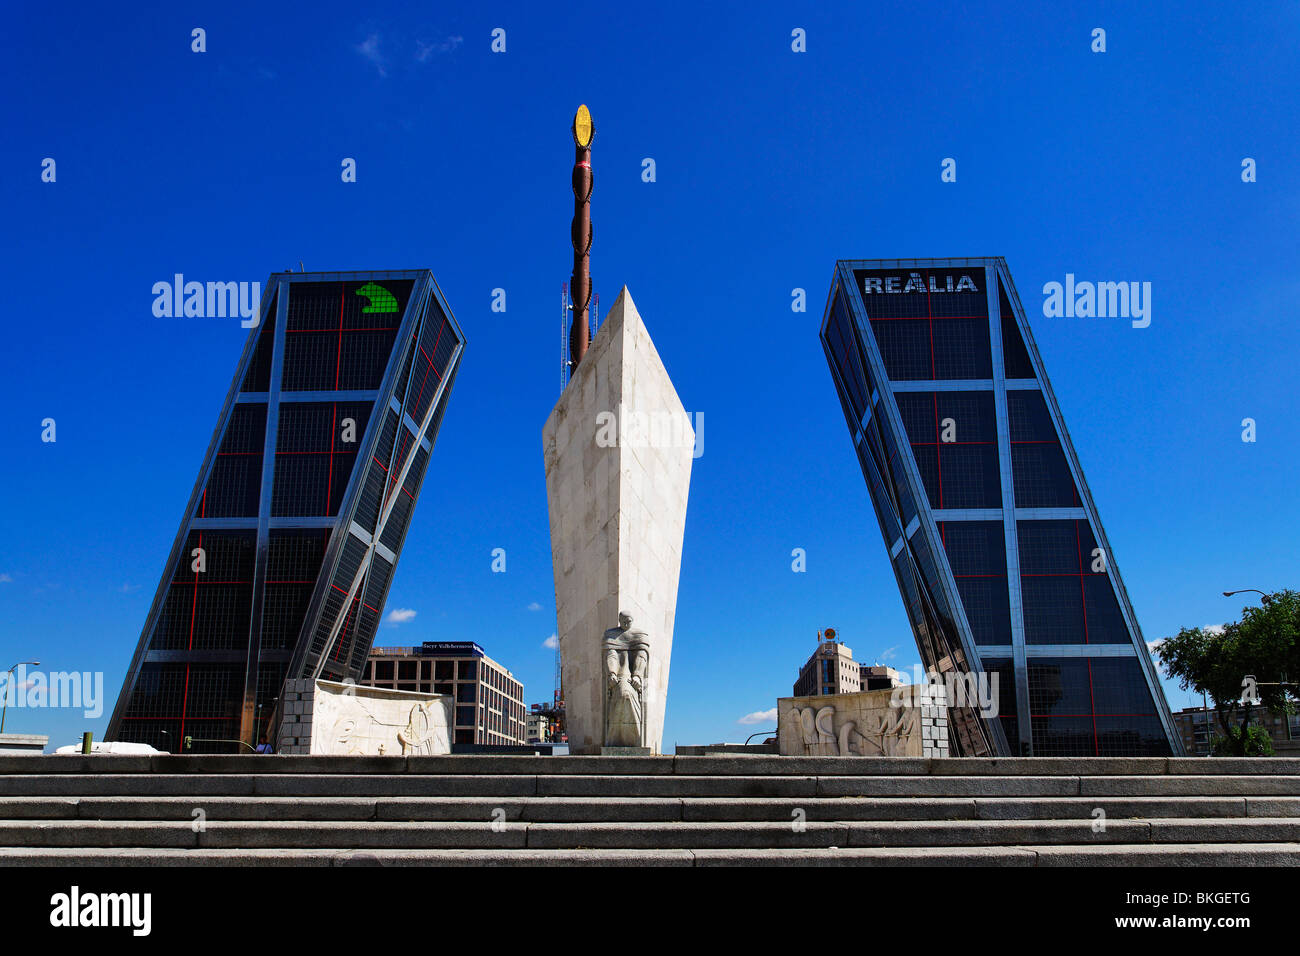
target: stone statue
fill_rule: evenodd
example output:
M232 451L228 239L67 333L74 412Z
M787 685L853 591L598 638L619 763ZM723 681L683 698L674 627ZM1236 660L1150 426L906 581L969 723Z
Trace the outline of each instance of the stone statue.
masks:
M604 745L610 747L645 747L645 686L649 662L649 641L645 632L631 628L632 617L624 612L619 613L619 626L606 630L603 641L606 682L604 717Z

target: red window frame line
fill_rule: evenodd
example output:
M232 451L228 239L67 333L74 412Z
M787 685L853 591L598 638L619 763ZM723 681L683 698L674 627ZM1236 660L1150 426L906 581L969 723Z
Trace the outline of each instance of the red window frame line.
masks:
M331 582L331 587L345 595L348 593ZM378 613L378 609L362 601L363 605L368 609ZM353 597L353 604L361 600L360 594Z
M350 328L341 330L344 333L381 331L395 331L400 327L364 327L362 328ZM327 329L286 329L286 334L299 333L336 333L340 330L333 328Z
M917 316L880 316L870 317L868 321L873 322L882 321L915 321L939 319L939 320L952 319L965 320L988 319L988 315L967 315L947 316L919 315ZM929 302L930 294L927 289L927 313L932 310Z
M274 454L278 456L305 455L314 455L323 456L332 454L340 456L347 455L356 455L356 451L311 450L313 451L278 451Z
M1157 716L1155 712L1130 714L1122 713L1106 713L1102 712L1077 714L1063 714L1035 712L1031 711L1029 716L1044 718L1058 717L1065 718L1081 718L1090 717L1094 718L1094 725L1096 717L1108 718L1113 717L1132 718L1151 717L1153 718Z
M379 613L377 609L362 600L361 595L359 594L353 598L345 615L344 621L335 644L335 651L333 660L336 664L339 660L347 638L349 650L351 649L348 633L349 623L352 619L352 613L358 603L377 614ZM331 586L345 594L341 589L331 583Z
M180 737L183 747L184 735L184 726L187 713L189 680L191 664L187 659L182 699L182 708L180 720ZM192 595L191 612L188 637L187 652L192 652L193 646L193 634L196 611L198 583L198 571L193 571L194 577L194 587ZM202 530L198 530L198 548L202 550ZM206 496L206 490L204 496L204 503Z
M1084 577L1088 576L1103 577L1105 576L1104 572L1084 572L1077 571L1073 572L1048 572L1022 573L1020 577Z

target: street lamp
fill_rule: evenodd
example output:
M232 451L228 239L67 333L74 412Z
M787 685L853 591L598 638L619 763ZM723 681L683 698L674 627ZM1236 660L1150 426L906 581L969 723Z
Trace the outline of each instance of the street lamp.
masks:
M1223 596L1227 597L1242 593L1252 592L1254 593L1258 593L1262 596L1264 603L1268 603L1271 596L1266 592L1256 589L1237 589L1239 590L1227 591L1222 592Z
M4 721L7 709L7 704L9 696L9 689L12 683L11 679L13 673L17 667L25 665L40 666L40 661L22 661L10 667L6 673L11 677L6 682L6 686L4 694L4 704L0 708L0 733L3 733L4 727Z

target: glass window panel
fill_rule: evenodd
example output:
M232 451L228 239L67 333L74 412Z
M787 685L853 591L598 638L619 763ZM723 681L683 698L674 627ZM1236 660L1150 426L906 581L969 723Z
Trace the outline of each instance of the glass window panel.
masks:
M1095 644L1130 644L1132 640L1108 576L1087 574L1082 580L1086 604L1086 619L1088 642Z
M1059 446L1052 444L1013 444L1011 448L1015 506L1020 508L1073 507L1079 503L1066 459Z
M1140 662L1135 658L1098 658L1090 660L1095 709L1097 715L1126 716L1152 715L1156 713L1153 699L1141 670Z
M1011 624L1007 583L1005 577L962 577L955 580L975 642L979 645L1005 645L1011 643Z
M1021 574L1064 574L1077 575L1080 570L1080 543L1076 520L1022 520L1017 522L1017 531Z
M1050 576L1044 577L1022 576L1021 584L1025 639L1027 644L1082 644L1086 642L1080 581L1079 576Z
M957 576L1006 575L1006 554L1003 524L999 521L939 522L939 528L952 571Z
M1056 443L1058 439L1042 391L1014 389L1007 392L1008 417L1011 442L1045 442Z
M962 445L941 443L938 447L938 481L940 493L940 508L1000 508L1002 504L997 451L995 444L982 444Z

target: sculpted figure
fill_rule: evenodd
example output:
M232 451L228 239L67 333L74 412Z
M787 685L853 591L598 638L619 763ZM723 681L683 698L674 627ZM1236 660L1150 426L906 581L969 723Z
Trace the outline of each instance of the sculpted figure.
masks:
M614 747L640 747L645 745L645 684L648 675L649 653L649 641L645 632L631 628L632 616L621 612L619 616L619 626L606 630L603 640L606 682L604 722L604 745Z

